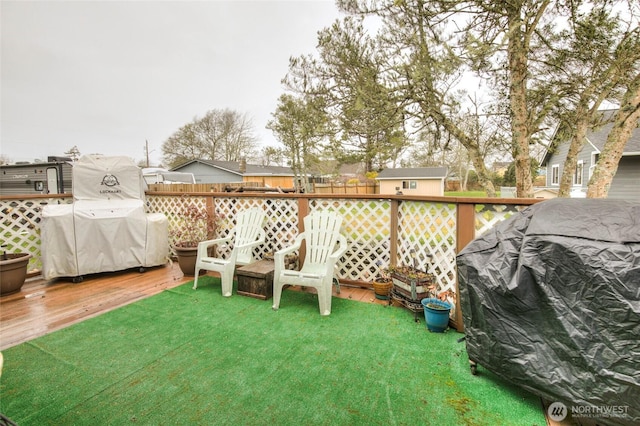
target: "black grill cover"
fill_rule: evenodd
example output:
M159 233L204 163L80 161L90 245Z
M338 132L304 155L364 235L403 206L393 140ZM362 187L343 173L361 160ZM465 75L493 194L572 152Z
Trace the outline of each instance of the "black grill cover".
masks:
M561 402L580 415L598 418L600 423L640 425L640 202L587 199L555 199L536 204L511 217L470 243L457 257L460 298L469 358L488 370L552 402Z

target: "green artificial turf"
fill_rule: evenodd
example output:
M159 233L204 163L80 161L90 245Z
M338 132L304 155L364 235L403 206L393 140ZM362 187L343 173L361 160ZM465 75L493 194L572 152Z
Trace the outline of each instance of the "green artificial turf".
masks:
M126 424L163 425L302 425L407 425L426 424L453 425L546 425L539 398L508 384L481 367L479 376L471 376L464 346L457 341L462 335L456 332L430 333L422 322L414 323L412 313L405 309L334 298L331 316L320 317L315 294L284 290L280 310L272 311L270 302L236 295L223 299L218 279L206 276L199 280L199 290L193 291L190 283L3 351L5 363L0 385L0 411L19 425L115 425Z

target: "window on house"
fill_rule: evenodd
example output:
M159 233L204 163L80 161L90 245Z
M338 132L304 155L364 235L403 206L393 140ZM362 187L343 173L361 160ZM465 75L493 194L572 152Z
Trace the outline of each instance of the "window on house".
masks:
M583 170L584 166L583 161L579 161L576 166L574 177L573 181L574 185L578 185L581 186L583 181Z
M417 181L412 180L410 181L403 181L402 184L402 188L405 189L416 189L417 187Z
M552 165L551 176L551 184L554 185L558 185L559 183L559 165L555 164L557 165Z
M591 163L589 169L589 180L593 174L593 172L599 159L599 156L600 154L596 152L595 152L591 154Z

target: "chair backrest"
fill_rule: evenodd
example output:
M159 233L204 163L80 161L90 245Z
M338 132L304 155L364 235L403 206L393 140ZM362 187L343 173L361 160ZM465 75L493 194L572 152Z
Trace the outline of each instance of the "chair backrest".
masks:
M304 230L306 249L305 264L322 264L326 263L329 256L334 250L339 236L343 218L334 212L322 211L324 212L315 212L309 215L304 218Z
M240 245L248 244L254 242L261 237L264 241L265 234L263 226L266 215L264 210L260 208L252 208L241 212L237 215L236 220L234 242L234 248ZM253 247L248 247L236 251L236 262L243 263L250 263L253 257Z

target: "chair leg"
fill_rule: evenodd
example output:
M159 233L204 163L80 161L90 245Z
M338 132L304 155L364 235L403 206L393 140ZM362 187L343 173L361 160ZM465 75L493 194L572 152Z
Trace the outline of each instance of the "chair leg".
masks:
M232 295L233 281L233 271L231 272L225 271L220 273L222 291L222 295L225 297L229 297Z
M278 310L279 308L283 286L277 279L274 279L273 288L273 302L272 309L274 310Z
M199 273L200 269L196 268L195 271L195 275L193 289L195 290L197 289L197 285Z
M320 314L324 316L330 315L331 311L332 293L332 283L327 284L329 285L324 285L318 289L318 298Z

